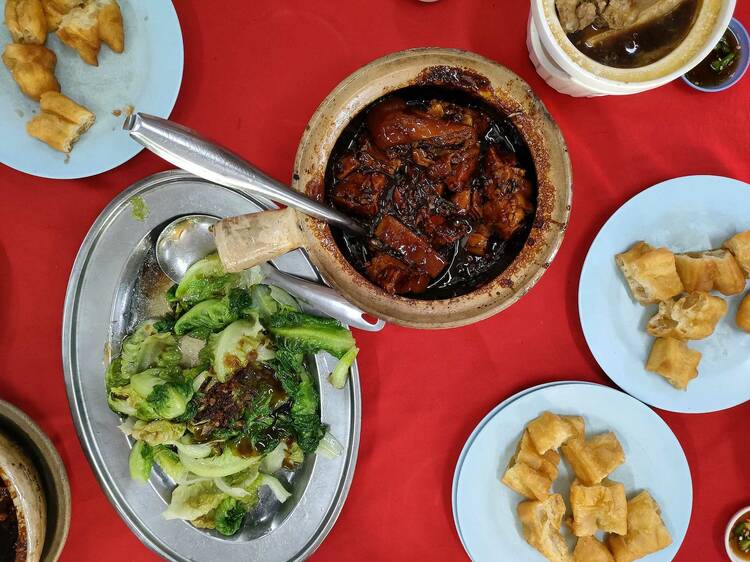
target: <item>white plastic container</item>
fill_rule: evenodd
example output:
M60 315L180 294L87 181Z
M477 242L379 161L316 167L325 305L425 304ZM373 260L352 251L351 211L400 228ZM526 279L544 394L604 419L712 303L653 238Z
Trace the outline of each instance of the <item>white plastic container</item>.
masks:
M606 95L626 95L644 92L664 85L683 75L703 60L718 42L728 26L734 11L736 0L722 0L718 16L709 30L704 33L705 37L691 55L678 65L669 70L669 57L648 66L631 71L612 69L599 64L585 57L569 42L555 17L553 22L545 13L545 4L553 0L532 0L527 42L530 57L540 76L555 90L576 97L590 97ZM656 73L656 77L647 79L614 79L601 76L605 73L642 76ZM587 69L574 59L571 53L586 60ZM559 28L553 31L552 26ZM568 42L563 46L562 41Z

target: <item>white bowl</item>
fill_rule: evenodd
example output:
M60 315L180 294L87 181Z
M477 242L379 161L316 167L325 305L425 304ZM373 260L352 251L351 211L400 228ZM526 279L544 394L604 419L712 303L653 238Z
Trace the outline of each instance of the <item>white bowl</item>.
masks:
M739 518L750 511L750 506L746 506L734 514L729 521L725 531L724 540L724 545L728 558L733 562L747 562L734 553L729 545L730 534L734 525Z
M564 34L558 21L550 22L545 12L545 3L551 0L531 0L531 17L533 24L529 27L535 29L538 35L538 41L528 40L530 51L533 47L532 59L539 72L540 67L546 70L539 73L553 88L573 96L624 95L639 93L662 86L681 76L698 64L706 57L720 39L730 22L736 5L736 0L721 0L721 8L706 40L685 62L663 75L643 81L617 80L603 77L596 72L582 66L572 58L572 43L564 47L556 37ZM537 62L543 63L545 58L552 62L567 79L562 81L549 70L549 64L537 66ZM582 56L594 68L598 68L602 72L618 72L617 70L606 67ZM640 73L648 73L649 69L656 68L663 62L658 61L652 65L636 70ZM542 49L545 56L541 56Z

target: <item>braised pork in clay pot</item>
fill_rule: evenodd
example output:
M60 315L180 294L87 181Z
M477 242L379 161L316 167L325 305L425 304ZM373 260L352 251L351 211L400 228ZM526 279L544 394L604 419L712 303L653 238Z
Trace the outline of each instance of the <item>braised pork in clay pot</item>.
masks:
M333 205L368 225L369 239L340 232L335 233L338 244L351 263L372 282L390 294L400 294L422 299L440 299L466 293L487 281L514 258L528 235L528 225L536 204L535 180L528 149L511 123L496 111L469 97L429 88L412 88L396 92L372 104L341 134L329 164L326 180L327 196Z

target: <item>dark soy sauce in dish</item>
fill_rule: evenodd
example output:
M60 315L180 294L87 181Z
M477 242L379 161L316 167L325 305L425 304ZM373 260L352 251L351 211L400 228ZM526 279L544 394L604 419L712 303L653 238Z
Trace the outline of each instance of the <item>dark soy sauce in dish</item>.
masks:
M613 30L606 36L607 28L595 23L568 36L571 41L583 54L605 66L627 69L638 68L652 64L665 57L678 47L684 40L692 28L701 7L701 0L685 0L669 13L655 20L621 30ZM601 35L606 38L596 39Z
M376 101L354 118L341 134L328 161L325 179L326 202L358 219L368 230L370 238L362 238L334 228L334 239L347 260L364 276L391 293L424 300L435 300L455 297L472 291L500 275L519 254L527 240L536 211L537 183L533 161L528 147L517 129L507 117L480 100L466 93L433 87L413 87L400 90ZM483 193L487 180L486 165L488 153L501 154L525 175L524 183L532 206L513 232L503 236L493 232L484 239L483 254L467 251L467 242L476 231L483 219L475 207L473 213L456 210L457 193L446 186L450 181L429 179L431 162L436 161L434 146L417 142L394 146L386 152L397 164L374 163L385 180L385 187L377 186L383 193L375 203L370 199L364 202L372 205L364 216L341 200L342 169L355 159L351 155L361 156L362 136L372 139L368 125L368 115L380 104L385 103L405 103L405 111L428 112L438 103L451 107L459 114L451 117L458 123L462 109L469 109L484 120L474 154L478 153L476 168L463 189ZM425 200L436 214L443 213L451 223L455 239L444 245L431 243L445 265L434 275L420 274L399 250L404 250L403 246L383 244L387 238L377 226L394 218L414 234L424 240L436 240L430 223L414 218ZM413 277L396 289L372 272L373 258L385 260L399 259L405 261ZM357 164L356 173L373 171L365 165ZM383 157L384 153L375 148L375 152Z
M710 88L719 86L733 78L738 68L741 57L741 46L737 37L731 29L727 29L721 40L701 63L685 75L688 80L697 86Z

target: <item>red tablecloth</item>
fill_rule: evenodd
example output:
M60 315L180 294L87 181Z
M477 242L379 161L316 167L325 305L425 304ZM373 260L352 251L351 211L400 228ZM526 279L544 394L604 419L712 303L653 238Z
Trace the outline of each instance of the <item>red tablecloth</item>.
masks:
M361 449L352 488L338 522L313 559L318 560L460 560L466 558L453 525L450 494L454 466L465 439L484 414L504 398L528 386L554 380L581 379L611 384L593 359L583 339L577 312L577 285L583 258L599 227L614 210L640 190L671 177L693 174L717 174L750 181L750 78L724 94L702 95L677 82L650 93L625 98L575 99L556 93L537 76L525 50L528 3L520 0L444 0L432 5L410 0L253 1L191 2L176 2L185 42L185 75L173 118L226 143L280 180L289 181L298 140L312 111L337 83L360 66L386 53L419 46L455 47L477 52L510 67L533 86L560 125L570 148L575 176L572 220L559 256L536 287L508 311L472 327L440 332L417 331L389 326L380 334L359 333L363 405ZM77 249L93 220L112 197L132 183L169 166L147 152L114 171L81 181L55 181L33 178L0 165L0 205L5 226L0 229L0 396L26 410L52 438L67 465L73 493L73 518L63 562L157 560L130 532L103 495L84 456L69 415L60 359L61 320L66 283ZM723 559L722 533L729 515L750 502L747 437L749 404L725 412L696 416L660 412L681 441L690 463L694 485L694 510L688 534L677 561ZM737 16L750 24L750 3L741 1Z

